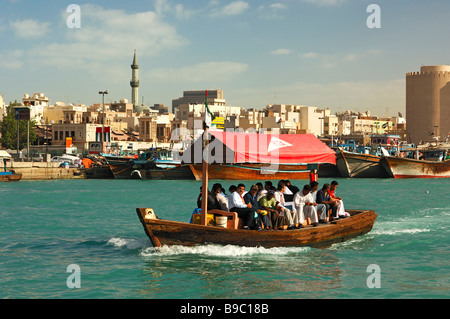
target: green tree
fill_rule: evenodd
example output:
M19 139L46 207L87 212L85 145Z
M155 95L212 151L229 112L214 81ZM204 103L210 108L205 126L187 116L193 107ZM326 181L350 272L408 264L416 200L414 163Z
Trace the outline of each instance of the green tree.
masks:
M15 119L15 111L14 106L20 106L16 101L10 104L7 108L7 113L4 117L2 122L0 122L1 142L2 146L8 149L17 149L17 122ZM26 148L27 144L27 120L19 120L19 135L20 143L19 145L20 149ZM34 128L36 125L36 121L30 121L30 131L29 140L31 145L36 141L37 137Z

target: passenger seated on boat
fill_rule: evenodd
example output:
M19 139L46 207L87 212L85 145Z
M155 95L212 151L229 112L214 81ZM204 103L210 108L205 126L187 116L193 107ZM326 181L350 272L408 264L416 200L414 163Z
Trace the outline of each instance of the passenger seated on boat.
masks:
M287 219L289 224L288 229L299 228L300 226L298 217L297 213L292 211L285 207L285 202L283 193L285 192L286 187L284 183L280 182L279 181L277 190L275 193L275 199L277 202L277 208L280 212L281 217L282 216L286 216Z
M339 197L335 196L335 191L338 185L338 182L336 181L332 181L331 183L329 192L331 199L335 201L338 208L337 209L338 215L336 215L340 218L344 218L350 216L346 211L345 213L344 204L341 197Z
M258 187L256 185L252 185L249 192L244 195L244 199L245 203L253 205L252 206L252 207L256 212L258 216L256 221L258 230L263 228L269 230L270 228L270 222L268 214L268 212L262 209L261 208L257 200Z
M337 206L335 201L331 199L329 192L330 186L329 184L325 183L322 188L317 192L317 196L316 201L319 204L325 204L327 212L331 211L331 215L334 219L337 215Z
M229 210L228 205L228 201L227 197L223 194L223 190L221 186L222 185L217 183L213 185L212 192L216 197L216 199L220 207L220 210L226 211L228 212Z
M254 185L256 185L258 189L257 194L257 199L259 199L261 195L260 194L261 191L264 190L263 184L260 182L259 182Z
M207 209L208 211L216 209L221 209L221 207L214 194L210 191L208 191L207 202ZM197 199L197 204L198 208L201 208L202 198L202 187L200 187L200 193Z
M269 190L266 195L262 196L258 201L260 207L268 212L269 218L270 218L271 224L272 229L281 229L286 226L286 227L289 225L285 216L280 216L280 215L277 209L277 203L274 197L274 193L276 193L272 190Z
M291 184L292 183L288 180L284 180L284 182L286 186L294 195L298 192L301 190L297 187Z
M311 223L314 227L318 225L318 220L316 208L317 203L315 203L310 193L311 189L310 185L305 185L301 191L297 192L294 196L294 207L299 217L300 224L303 224L307 218L311 218Z
M285 202L292 202L293 200L294 194L287 186L285 180L281 180L280 179L279 184L282 183L285 185L285 190L283 194Z
M229 192L231 193L227 195L228 203L229 203L228 207L230 207L230 202L232 193L235 192L236 192L237 188L237 186L236 185L232 185L229 188Z
M264 188L262 189L258 192L258 196L257 199L259 200L262 196L266 195L269 190L273 187L273 185L271 181L266 181L264 185Z
M200 186L200 192L197 198L197 208L201 208L202 191L202 186Z
M310 193L313 199L314 203L318 205L315 206L318 216L319 220L319 223L327 223L328 214L327 213L327 209L326 205L321 203L322 204L317 204L317 193L319 184L317 181L312 181L310 184L311 189Z
M239 184L236 191L231 193L230 195L229 208L231 212L236 212L239 218L242 218L244 222L244 229L249 229L254 227L256 223L255 222L254 214L255 212L251 204L246 204L243 198L243 195L245 191L245 184Z

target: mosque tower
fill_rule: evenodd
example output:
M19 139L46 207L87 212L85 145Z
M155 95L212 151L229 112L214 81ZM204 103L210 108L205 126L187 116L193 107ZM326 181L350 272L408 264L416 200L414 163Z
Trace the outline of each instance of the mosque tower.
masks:
M134 53L133 64L131 65L132 73L132 79L130 83L132 90L132 96L131 101L133 105L133 109L134 107L135 111L139 104L138 99L138 90L140 83L139 79L138 78L138 73L139 65L137 64L136 51L136 49Z

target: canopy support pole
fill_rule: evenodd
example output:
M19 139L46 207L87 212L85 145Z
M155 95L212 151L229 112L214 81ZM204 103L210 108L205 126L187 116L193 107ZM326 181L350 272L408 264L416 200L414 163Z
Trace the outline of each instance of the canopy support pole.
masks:
M207 224L207 208L208 200L207 202L208 196L208 167L209 167L208 163L209 141L208 130L206 126L203 135L203 142L204 148L203 146L202 163L202 193L201 216L201 225L206 226Z

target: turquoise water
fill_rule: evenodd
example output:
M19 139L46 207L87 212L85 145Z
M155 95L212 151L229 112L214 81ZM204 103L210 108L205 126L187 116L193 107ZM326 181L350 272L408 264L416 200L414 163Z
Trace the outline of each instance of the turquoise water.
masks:
M337 194L344 198L345 207L349 209L373 209L379 214L372 233L325 249L299 248L276 248L272 249L206 245L191 248L167 247L157 251L151 245L135 212L135 207L152 207L160 218L189 222L201 183L190 181L88 180L22 181L15 183L0 183L0 298L173 298L356 298L450 298L450 209L449 198L450 180L337 179L339 183ZM79 266L80 288L69 288L67 267L74 264ZM368 289L369 265L379 265L379 288ZM300 187L307 181L292 181ZM223 180L226 190L232 183ZM321 183L332 181L321 179Z

